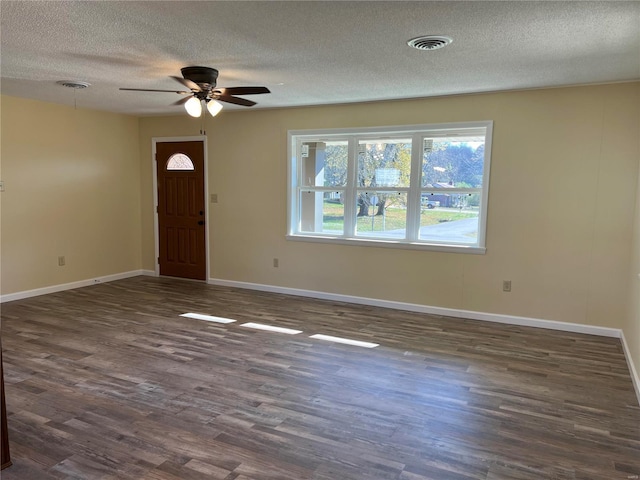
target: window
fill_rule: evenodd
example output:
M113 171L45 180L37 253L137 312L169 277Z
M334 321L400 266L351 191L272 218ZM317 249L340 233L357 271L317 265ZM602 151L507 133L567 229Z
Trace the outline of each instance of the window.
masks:
M289 229L287 238L295 240L318 241L481 253L485 252L485 232L492 121L459 124L431 125L344 130L289 131L289 190L288 207Z
M169 171L191 171L195 170L194 165L192 161L186 154L181 153L177 153L172 155L168 160L165 168Z

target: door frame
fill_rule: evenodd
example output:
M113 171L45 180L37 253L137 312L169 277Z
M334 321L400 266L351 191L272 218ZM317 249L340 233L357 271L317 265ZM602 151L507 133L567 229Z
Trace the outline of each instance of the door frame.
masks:
M209 202L207 201L209 197L208 178L208 160L207 137L203 135L198 136L170 137L152 137L152 159L151 164L153 171L152 177L153 181L153 187L154 233L154 240L155 248L154 253L155 277L160 276L160 266L158 260L160 254L159 241L158 195L157 161L156 158L157 144L169 142L202 142L203 146L204 160L204 192L205 230L205 256L206 274L205 282L209 283L210 274L209 235Z

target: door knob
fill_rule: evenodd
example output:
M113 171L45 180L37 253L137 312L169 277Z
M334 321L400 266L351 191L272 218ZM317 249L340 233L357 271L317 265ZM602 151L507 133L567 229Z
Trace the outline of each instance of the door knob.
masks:
M200 220L199 222L198 220L198 225L203 225L206 223L202 220Z

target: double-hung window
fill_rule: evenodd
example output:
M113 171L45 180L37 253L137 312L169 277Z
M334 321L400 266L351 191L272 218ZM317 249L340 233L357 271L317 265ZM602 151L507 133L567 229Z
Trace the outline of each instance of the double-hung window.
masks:
M485 241L492 121L459 124L427 125L341 130L289 131L289 151L288 239L301 240L481 253L485 252Z

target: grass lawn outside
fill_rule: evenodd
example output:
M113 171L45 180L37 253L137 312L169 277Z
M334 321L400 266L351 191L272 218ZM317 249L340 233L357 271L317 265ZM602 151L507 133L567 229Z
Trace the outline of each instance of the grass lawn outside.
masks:
M406 228L406 209L394 206L388 207L385 211L385 215L361 217L357 218L357 232L386 231ZM421 226L435 225L441 223L476 217L478 216L478 211L470 210L461 210L454 208L442 208L428 209L424 208L421 212ZM331 202L324 202L323 209L324 216L323 221L323 231L342 231L344 223L344 205ZM377 208L371 208L370 211L377 211Z

